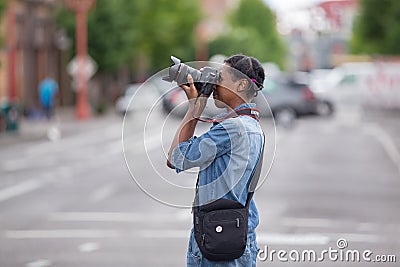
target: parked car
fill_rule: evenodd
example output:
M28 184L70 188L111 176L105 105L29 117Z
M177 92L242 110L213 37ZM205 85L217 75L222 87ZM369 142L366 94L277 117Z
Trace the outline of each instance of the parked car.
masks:
M314 93L309 89L306 74L300 76L298 72L296 75L286 75L282 74L265 80L263 89L254 100L261 112L260 116L275 116L277 123L286 126L290 126L297 117L308 114L329 115L333 113L334 109L333 105L330 101L321 100L315 97ZM166 113L171 113L176 116L183 117L186 112L188 107L185 94L181 88L177 87L164 95L162 100L163 108ZM210 97L206 108L202 115L207 117L211 117L221 113L223 110L216 108L212 97Z
M123 95L117 99L115 106L116 111L122 115L128 114L138 109L147 109L151 107L157 100L159 96L159 92L157 90L155 86L152 82L147 82L145 83L136 83L127 85L127 86ZM132 97L135 96L135 99Z
M334 112L334 107L331 102L324 100L318 99L310 89L308 85L307 74L298 74L284 75L280 75L270 79L266 79L264 83L264 88L254 100L261 112L261 116L269 116L273 115L277 123L286 126L291 126L297 117L310 114L329 115Z
M333 103L337 104L337 99L327 90L330 86L329 82L325 79L332 73L332 69L313 69L309 74L309 84L310 88L315 95L320 101L317 112L321 115L329 115L333 113L333 108L334 104Z
M137 84L131 84L127 86L123 95L117 99L115 106L116 111L120 114L123 115L124 115L134 110L134 106L129 104L132 97L139 88L140 88L141 84L139 83Z
M393 62L349 62L340 65L331 70L327 73L319 78L312 77L310 84L311 88L316 94L319 97L334 99L336 103L342 106L353 107L363 106L365 108L389 108L400 109L400 96L399 92L400 86L398 80L400 69L400 64Z
M184 116L188 108L188 105L184 103L187 99L184 92L183 91L180 87L177 87L168 92L169 93L164 94L162 99L163 111L167 114L171 113L172 111L172 115L180 117Z
M186 114L188 108L188 104L186 96L183 90L179 87L173 89L169 92L164 95L162 99L163 109L166 114L172 113L173 116L182 117ZM215 116L224 112L224 110L216 107L214 103L214 98L213 100L212 96L207 100L207 104L202 114L203 117L211 118Z

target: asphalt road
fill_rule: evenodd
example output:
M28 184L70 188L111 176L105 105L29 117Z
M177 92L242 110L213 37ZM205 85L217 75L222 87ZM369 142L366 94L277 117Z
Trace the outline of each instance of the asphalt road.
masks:
M125 159L122 150L121 134L122 120L117 116L84 123L57 142L50 142L43 138L14 144L0 148L0 267L27 266L31 267L50 266L142 266L184 266L191 220L190 209L172 207L190 205L196 173L176 174L165 167L165 151L179 122L176 118L168 118L156 109L149 117L137 112L127 119L124 130ZM376 255L395 255L400 262L400 178L399 151L386 129L379 124L367 120L357 109L341 110L333 119L310 117L298 121L293 129L277 129L275 159L268 177L255 196L261 218L258 234L258 244L261 249L293 251L315 250L317 254L330 247L343 252L347 249L370 250ZM258 260L258 266L320 266L322 262L314 263L307 262L285 263L277 259L277 254L272 254L274 259ZM274 154L274 132L269 119L263 119L268 141L266 160L270 163ZM383 262L354 263L343 260L330 260L327 255L323 263L333 266L384 266ZM336 242L341 238L346 240L348 248L338 249ZM206 129L207 125L201 125L199 131ZM396 267L399 263L385 263ZM265 163L264 175L268 169Z

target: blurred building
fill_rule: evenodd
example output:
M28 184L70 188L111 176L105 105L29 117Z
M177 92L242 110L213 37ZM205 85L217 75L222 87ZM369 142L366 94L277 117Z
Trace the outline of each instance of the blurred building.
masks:
M1 13L0 16L0 104L3 99L7 96L8 92L7 91L7 57L6 50L2 48L5 47L5 39L6 27L5 14L5 10L4 13L1 18Z
M6 76L7 72L6 63L7 65L6 57L6 53L4 50L0 50L0 105L1 103L1 102L7 95L8 94L6 85L7 81L7 77Z
M63 67L64 56L68 41L67 41L64 33L56 28L54 15L57 6L63 0L13 0L14 14L15 43L16 51L15 55L16 75L16 90L19 101L26 111L30 112L40 108L38 101L38 85L40 81L47 77L51 77L57 81L60 86L59 101L62 104L66 104L69 100L72 94L66 88L68 83L66 82L67 76ZM1 83L0 98L7 97L8 87L8 81ZM1 72L0 77L4 77L8 78L6 68L1 68ZM5 15L3 25L7 24L6 16ZM2 50L2 59L7 50ZM6 28L6 32L9 27L8 24Z
M348 44L351 37L354 21L358 11L358 0L330 0L319 3L310 8L311 20L311 29L318 35L311 47L313 54L315 68L328 68L334 66L338 60L338 58L343 58L343 56L348 54Z
M292 29L287 39L285 40L289 43L288 51L288 55L289 59L288 66L289 70L294 71L300 70L301 71L308 71L312 69L314 65L310 49L309 48L309 44L307 39L304 35L303 31L299 29Z
M226 19L226 15L239 4L239 0L200 0L200 4L204 17L204 18L198 25L196 29L196 60L208 60L209 58L207 44L210 40L221 34L227 30Z
M278 14L278 28L282 34L286 35L289 45L289 66L291 70L302 70L306 71L313 68L332 68L338 61L338 59L343 59L348 53L348 44L351 37L354 21L358 12L358 0L325 0L305 7L299 10L295 10L285 14ZM297 25L293 26L293 20L297 21Z
M358 10L358 0L329 0L317 4L310 8L311 20L311 26L314 31L324 34L335 35L342 38L347 39L351 36L353 23Z

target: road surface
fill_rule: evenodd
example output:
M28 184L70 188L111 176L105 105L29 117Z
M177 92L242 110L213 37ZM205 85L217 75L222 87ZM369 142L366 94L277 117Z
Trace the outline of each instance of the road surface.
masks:
M190 209L172 207L161 202L176 205L190 205L196 173L178 175L165 167L165 151L180 120L166 116L156 109L145 126L146 116L138 111L127 119L124 133L127 168L122 150L121 134L122 119L116 115L98 121L91 127L84 126L93 123L89 121L77 127L77 132L65 134L59 142L49 142L44 137L28 142L19 142L0 149L0 266L86 266L114 266L184 266L191 219ZM336 242L341 238L346 240L348 249L371 250L373 254L396 255L400 262L400 165L398 149L391 136L380 124L367 120L358 110L350 110L329 118L311 117L299 120L293 130L277 129L275 162L267 179L255 196L261 222L258 231L258 244L261 249L276 250L314 250L318 253L330 247L338 249ZM299 262L295 263L283 263L274 256L263 261L258 260L258 266L320 266L320 263ZM266 147L269 160L273 156L274 136L269 123L271 119L263 119L271 143ZM324 263L334 266L365 265L365 263L348 263L325 259ZM382 266L386 264L370 262L367 266ZM128 170L132 173L142 190L135 182ZM203 131L208 125L200 125ZM386 263L393 267L397 263ZM180 186L170 186L171 182Z

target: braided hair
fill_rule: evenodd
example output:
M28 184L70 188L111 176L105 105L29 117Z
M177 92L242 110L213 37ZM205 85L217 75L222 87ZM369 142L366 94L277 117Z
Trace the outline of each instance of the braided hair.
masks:
M247 91L247 96L251 98L257 96L258 91L262 89L265 77L264 69L261 64L256 58L246 56L244 55L239 54L228 57L224 62L224 63L237 70L248 77L250 86ZM236 72L230 72L233 74L232 77L236 81L243 78L243 76Z

